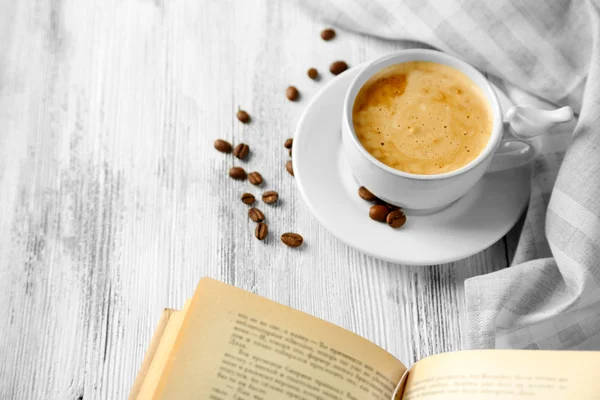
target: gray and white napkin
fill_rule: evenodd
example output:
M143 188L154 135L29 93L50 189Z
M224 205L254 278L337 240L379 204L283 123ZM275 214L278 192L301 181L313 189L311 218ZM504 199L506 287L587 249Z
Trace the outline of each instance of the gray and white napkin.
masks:
M472 0L304 0L303 4L315 15L337 26L385 38L417 40L464 59L503 82L510 96L520 104L545 104L549 108L569 104L580 117L574 130L545 136L543 154L535 161L530 203L513 264L510 268L466 280L466 292L469 348L600 349L600 0L557 0L553 1L503 0L488 1Z

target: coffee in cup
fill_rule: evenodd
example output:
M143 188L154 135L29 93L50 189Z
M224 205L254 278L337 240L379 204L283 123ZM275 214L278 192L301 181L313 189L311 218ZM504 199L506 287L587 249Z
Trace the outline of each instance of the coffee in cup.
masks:
M411 61L388 66L374 75L362 86L355 99L352 111L352 119L355 133L362 146L376 159L392 168L413 174L428 175L445 173L460 169L475 159L486 147L490 139L493 127L493 112L482 90L462 72L448 65L426 61Z

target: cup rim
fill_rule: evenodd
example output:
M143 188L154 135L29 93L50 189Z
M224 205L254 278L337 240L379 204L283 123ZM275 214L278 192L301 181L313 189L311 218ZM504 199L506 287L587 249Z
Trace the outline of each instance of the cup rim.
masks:
M458 58L437 50L423 49L405 49L386 55L368 63L353 79L346 93L343 110L345 123L350 131L352 140L362 154L376 166L394 175L415 180L439 180L451 178L464 173L476 167L489 157L496 149L501 141L503 126L503 117L499 100L495 91L488 79L472 65ZM368 152L359 141L355 132L352 117L352 110L360 87L352 97L351 95L358 84L368 74L367 80L384 68L383 64L387 66L397 64L389 61L393 59L406 56L410 59L396 62L399 64L404 62L419 61L437 62L454 67L463 73L485 93L489 94L490 104L494 118L492 131L487 145L477 157L461 168L440 174L416 174L403 171L390 167L377 159ZM431 56L435 60L424 60L418 57L424 54ZM484 87L475 82L473 76L479 77ZM457 65L444 64L443 60L448 60Z

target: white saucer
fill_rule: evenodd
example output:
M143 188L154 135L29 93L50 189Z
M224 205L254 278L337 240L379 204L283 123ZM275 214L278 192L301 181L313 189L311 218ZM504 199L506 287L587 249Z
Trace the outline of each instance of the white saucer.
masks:
M371 204L361 199L357 193L359 185L350 170L342 153L341 138L341 119L344 96L352 80L363 66L359 66L345 72L330 82L317 93L308 106L298 125L294 140L293 163L295 178L301 194L313 214L331 233L349 245L374 257L401 264L416 265L426 265L448 263L467 257L487 248L505 235L517 221L529 200L530 184L530 166L497 173L486 174L467 195L443 210L429 215L412 215L407 212L407 223L401 228L396 230L370 219L368 213ZM506 95L496 88L504 113L513 104Z

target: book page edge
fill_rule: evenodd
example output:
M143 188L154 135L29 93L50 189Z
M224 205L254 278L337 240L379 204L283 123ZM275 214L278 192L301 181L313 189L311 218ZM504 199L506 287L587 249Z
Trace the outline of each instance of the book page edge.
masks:
M165 308L162 313L157 326L152 337L137 375L135 379L131 390L128 399L133 400L137 399L141 388L144 382L146 376L149 370L159 345L168 322L171 316L176 310Z
M404 389L408 378L409 373L411 368L407 368L403 375L402 376L392 396L391 400L401 400L403 396Z

